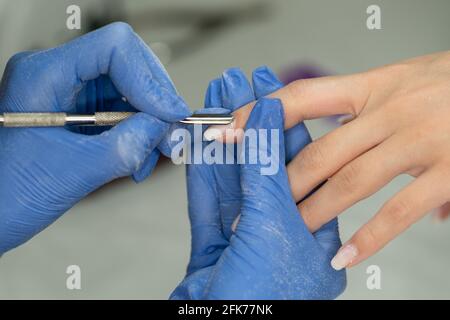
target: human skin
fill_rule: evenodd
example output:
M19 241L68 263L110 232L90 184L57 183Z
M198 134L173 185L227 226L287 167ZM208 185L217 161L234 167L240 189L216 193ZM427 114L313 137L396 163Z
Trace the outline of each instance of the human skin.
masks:
M341 248L332 263L336 269L353 266L368 258L432 210L437 209L437 219L445 219L450 213L450 123L450 51L419 57L355 74L302 80L291 83L270 96L282 100L285 112L285 127L289 128L305 120L340 114L350 115L351 120L308 145L288 166L288 176L295 200L300 202L298 208L309 229L313 232L354 204L376 192L400 174L412 175L414 180L385 203L372 218L357 231ZM243 128L253 107L253 102L236 111L233 128ZM213 138L229 142L236 141L232 131ZM322 186L306 200L300 201L318 185Z

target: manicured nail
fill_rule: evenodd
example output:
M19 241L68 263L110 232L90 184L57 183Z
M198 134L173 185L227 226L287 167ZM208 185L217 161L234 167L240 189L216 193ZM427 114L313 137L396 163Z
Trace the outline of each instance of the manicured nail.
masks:
M227 134L227 130L233 129L234 127L234 122L230 123L232 124L224 125L215 125L211 126L204 132L204 136L205 140L210 141L216 140L220 138L225 136Z
M348 244L343 247L342 247L331 261L331 265L334 269L338 271L348 266L354 259L358 254L358 250L355 246L351 244Z

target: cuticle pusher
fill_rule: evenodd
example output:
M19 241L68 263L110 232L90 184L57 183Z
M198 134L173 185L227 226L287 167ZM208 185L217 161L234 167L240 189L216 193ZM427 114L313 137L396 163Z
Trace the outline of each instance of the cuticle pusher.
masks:
M82 126L113 126L137 113L134 112L97 112L93 114L88 115L61 113L8 113L0 114L0 126L7 127L57 127L69 125ZM230 114L196 114L179 121L180 123L187 124L218 125L226 125L232 123L234 119L234 116Z

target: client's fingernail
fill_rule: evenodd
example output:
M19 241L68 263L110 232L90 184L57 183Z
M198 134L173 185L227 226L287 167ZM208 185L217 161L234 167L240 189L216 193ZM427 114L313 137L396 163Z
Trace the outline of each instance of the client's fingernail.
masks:
M224 125L215 125L211 126L204 132L204 136L205 140L210 141L212 141L225 136L227 132L226 131L234 128L234 122L230 123L232 124Z
M341 248L332 260L331 262L331 266L336 270L340 270L348 266L354 259L358 254L358 250L355 246L351 244L348 244Z

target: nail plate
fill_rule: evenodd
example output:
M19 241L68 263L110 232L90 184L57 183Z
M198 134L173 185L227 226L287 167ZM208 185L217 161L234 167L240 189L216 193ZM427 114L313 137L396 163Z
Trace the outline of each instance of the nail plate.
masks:
M220 137L224 137L227 133L227 130L229 130L234 128L234 122L230 123L232 124L224 125L213 125L208 128L204 133L204 139L208 141L211 141L219 139Z
M355 259L358 254L358 250L355 246L351 244L347 244L340 249L332 260L331 262L331 266L336 270L340 270L346 267Z

